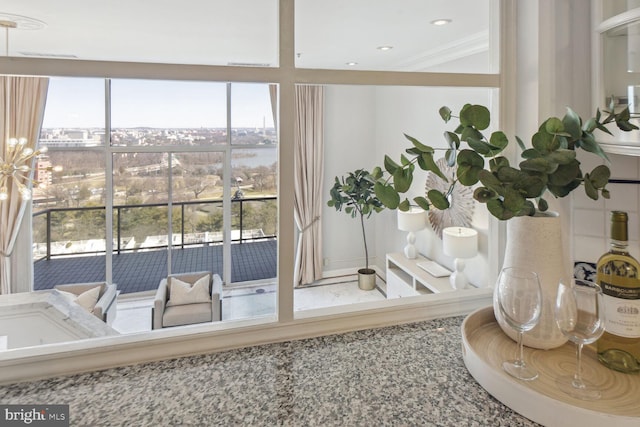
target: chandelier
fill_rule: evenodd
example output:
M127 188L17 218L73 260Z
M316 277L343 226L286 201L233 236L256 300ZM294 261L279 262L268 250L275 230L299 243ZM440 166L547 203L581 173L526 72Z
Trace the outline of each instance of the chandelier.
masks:
M14 183L22 199L26 201L31 199L31 192L30 187L34 182L31 178L32 169L31 164L33 159L46 151L46 146L38 150L34 150L27 146L28 139L24 138L9 137L6 142L4 156L0 155L0 202L8 199L10 186ZM10 86L9 77L5 75L5 123L6 135L9 135L10 111ZM5 28L6 56L9 57L9 29L17 27L17 23L9 20L0 20L0 27Z
M30 166L31 160L46 151L46 147L34 151L32 148L26 147L27 142L27 138L8 138L6 149L6 159L0 158L0 201L8 200L8 193L12 180L17 187L20 195L24 201L31 199L31 192L29 185L34 182L30 176L32 170Z

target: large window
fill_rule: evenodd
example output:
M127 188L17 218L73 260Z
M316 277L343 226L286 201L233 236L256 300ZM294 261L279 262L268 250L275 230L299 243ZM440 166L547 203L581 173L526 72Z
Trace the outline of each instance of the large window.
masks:
M167 26L131 41L134 50L127 50L122 32L113 32L107 46L92 38L91 19L77 19L69 30L88 37L76 37L78 58L91 61L28 59L11 64L10 71L25 75L65 75L51 78L40 144L51 148L36 177L44 185L34 191L33 217L36 290L62 283L108 280L131 292L152 292L166 274L205 269L221 274L227 286L262 281L274 284L258 289L267 293L275 289L276 301L260 314L273 315L250 324L251 330L238 342L231 341L244 333L216 335L209 348L311 334L318 334L416 319L418 310L403 310L403 300L386 304L385 315L376 318L379 305L358 304L358 316L341 309L297 313L294 295L296 251L302 226L295 219L296 85L322 85L326 87L325 113L324 190L318 196L326 199L329 180L356 167L380 165L386 153L396 158L406 147L402 132L424 138L426 143L443 140L430 123L440 105L464 102L487 102L495 113L500 108L498 87L509 78L498 68L501 45L498 32L516 3L493 0L430 1L400 0L394 2L289 0L242 0L194 5L189 11L193 18L167 32ZM361 234L351 218L323 208L320 218L323 234L322 273L353 271L362 266ZM386 211L367 224L372 260L384 276L384 254L403 247L405 235L397 230L394 212ZM499 256L498 232L489 229L480 262L490 263ZM441 299L445 309L472 301L461 294L457 301ZM145 21L154 22L160 11L144 11ZM416 194L422 191L423 175L414 181ZM60 278L47 264L71 275ZM273 331L261 323L280 323ZM316 315L328 323L308 321ZM236 286L236 291L247 292L248 287ZM466 307L489 295L487 291ZM510 10L499 20L503 6ZM229 326L215 323L210 330ZM434 25L442 17L446 25ZM257 290L249 298L260 298Z
M167 274L207 270L219 274L228 283L266 281L275 283L275 240L277 236L277 140L269 85L202 82L52 78L40 144L49 148L48 156L38 159L45 166L59 166L42 179L42 185L34 194L34 233L35 289L47 289L57 284L112 279L122 294L153 291ZM246 258L262 250L268 251L274 255L263 270L242 268ZM105 115L104 105L111 106ZM60 268L63 262L70 268Z

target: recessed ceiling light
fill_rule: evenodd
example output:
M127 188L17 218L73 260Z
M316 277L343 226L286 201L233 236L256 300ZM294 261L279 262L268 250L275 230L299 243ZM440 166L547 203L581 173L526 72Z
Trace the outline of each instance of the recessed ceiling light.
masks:
M432 26L433 25L440 26L446 25L452 22L452 20L450 19L438 19L431 21Z
M349 66L354 66L358 64L357 62L347 62L346 65Z
M377 47L377 49L383 51L387 51L393 49L393 46L385 45Z

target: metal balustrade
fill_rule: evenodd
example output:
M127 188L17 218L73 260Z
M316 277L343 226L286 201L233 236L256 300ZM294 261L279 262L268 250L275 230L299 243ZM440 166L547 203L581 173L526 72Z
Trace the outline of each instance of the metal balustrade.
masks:
M89 207L49 208L36 212L32 216L35 224L39 217L44 217L45 224L45 252L43 256L38 257L34 254L35 261L57 257L74 255L105 254L105 249L84 250L61 253L53 253L52 248L52 243L64 244L64 242L52 242L52 218L56 213L102 211L102 221L104 221L105 206L97 207ZM198 240L190 239L195 233L185 233L185 207L199 205L222 208L223 201L219 200L197 200L184 202L175 202L170 205L174 210L179 207L180 215L179 230L172 230L172 236L180 236L179 243L171 246L183 249L189 246L201 246L207 244L222 243L222 229L199 233L205 238ZM274 224L274 232L269 234L263 232L258 235L254 233L249 234L245 227L247 210L245 206L249 203L265 203L278 200L276 196L256 197L236 199L232 199L232 232L237 231L238 237L232 238L232 242L241 243L247 240L272 239L277 237L277 228ZM114 230L114 254L144 250L167 248L168 243L150 246L123 247L123 221L126 217L128 210L136 209L169 208L169 203L152 203L148 204L137 204L117 205L113 207ZM36 242L34 237L34 245L41 248L42 242ZM128 232L132 231L137 225L133 223ZM275 224L277 224L277 218L273 218ZM172 223L175 219L172 214ZM103 235L100 239L105 240ZM165 233L160 236L167 236Z

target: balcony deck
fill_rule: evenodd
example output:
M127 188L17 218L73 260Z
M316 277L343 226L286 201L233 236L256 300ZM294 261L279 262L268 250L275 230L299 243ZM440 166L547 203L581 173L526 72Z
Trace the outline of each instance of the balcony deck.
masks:
M121 293L129 293L149 291L157 289L158 284L167 274L167 249L161 249L144 252L130 252L113 255L113 280ZM57 284L105 281L105 255L45 259L34 262L34 290L50 289ZM231 244L232 269L231 283L275 278L277 263L277 239L269 239L260 241L245 241L240 244ZM222 244L209 246L174 249L172 253L172 273L200 271L211 271L222 276Z

